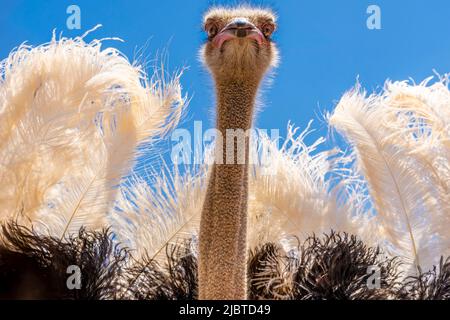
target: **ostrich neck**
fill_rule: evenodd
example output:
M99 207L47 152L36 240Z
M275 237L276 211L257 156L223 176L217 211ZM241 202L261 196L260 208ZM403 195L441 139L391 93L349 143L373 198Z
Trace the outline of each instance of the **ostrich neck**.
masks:
M218 81L217 86L217 122L216 124L219 131L225 136L225 130L230 129L241 129L246 130L251 127L252 123L254 103L258 87L259 86L252 83L246 83L246 81L230 80L232 81Z
M217 92L217 128L222 135L222 145L216 143L216 162L213 166L210 175L201 218L199 246L199 299L205 299L238 300L247 298L247 209L248 187L248 138L244 134L245 130L251 129L255 99L259 84L249 81L216 81ZM244 161L238 159L238 148L244 151ZM233 132L242 137L237 139L228 135Z

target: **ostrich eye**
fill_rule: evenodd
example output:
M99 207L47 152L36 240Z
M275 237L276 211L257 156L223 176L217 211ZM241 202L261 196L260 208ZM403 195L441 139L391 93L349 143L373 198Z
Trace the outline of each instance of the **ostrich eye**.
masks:
M275 25L272 23L266 23L261 27L261 31L267 39L268 38L271 36L275 29Z
M205 25L205 30L207 33L209 39L210 39L214 38L217 34L218 32L218 28L216 24L210 23Z

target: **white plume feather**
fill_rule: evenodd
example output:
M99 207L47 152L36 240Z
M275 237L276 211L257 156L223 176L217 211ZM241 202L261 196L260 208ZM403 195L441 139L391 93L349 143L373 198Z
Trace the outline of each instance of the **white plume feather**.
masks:
M301 240L313 233L321 234L332 229L361 235L369 242L369 233L362 231L369 226L363 211L353 210L358 207L355 201L359 200L344 190L342 185L332 179L340 172L340 162L345 161L345 157L340 156L337 150L316 151L317 147L325 142L325 138L319 138L316 142L309 146L305 144L304 139L311 131L310 125L298 135L298 129L289 124L287 137L282 145L278 147L276 141L271 141L266 134L261 133L259 139L260 152L250 180L249 219L250 219L249 242L252 247L263 244L268 241L281 242L286 244L286 240L293 236L297 237ZM340 201L339 196L346 197L346 201Z
M69 39L63 38L37 47L21 46L1 63L0 102L0 177L3 182L0 187L0 221L16 216L26 224L32 224L38 229L59 237L75 232L83 225L93 228L104 226L106 214L114 203L120 179L129 172L137 155L137 146L141 143L158 137L176 124L180 118L184 102L177 75L171 83L155 76L149 81L140 68L132 65L114 48L101 49L101 40L86 44L82 38Z
M410 273L416 272L418 267L427 270L436 263L441 254L448 254L449 237L448 228L449 223L448 206L448 162L450 154L444 147L448 142L448 133L443 129L450 118L445 117L450 105L448 89L441 82L428 88L425 83L410 86L406 82L392 83L387 82L384 93L378 95L374 94L369 96L358 90L351 91L342 98L330 119L330 123L343 133L353 146L357 157L357 169L365 178L382 227L380 239L388 241L384 244L393 254L401 256L411 263Z
M113 229L117 234L118 241L125 244L134 251L136 258L146 255L150 258L165 258L165 249L168 243L177 243L181 238L190 239L197 234L198 230L205 191L206 166L198 172L188 171L182 176L175 165L174 171L158 172L154 171L148 172L145 178L134 176L121 186L119 198L113 211L109 217Z

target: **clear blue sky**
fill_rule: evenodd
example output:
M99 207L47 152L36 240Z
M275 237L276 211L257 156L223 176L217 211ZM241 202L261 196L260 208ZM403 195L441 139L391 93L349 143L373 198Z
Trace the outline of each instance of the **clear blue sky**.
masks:
M318 119L324 110L331 110L342 94L353 85L358 75L361 82L369 91L383 85L385 79L402 80L411 77L419 81L432 74L434 68L440 73L450 72L450 0L298 0L248 1L248 3L271 6L279 14L279 29L275 38L280 48L282 58L273 85L264 93L265 109L258 115L257 126L263 128L281 128L283 133L289 119L303 128L311 118ZM125 43L107 43L117 47L132 60L136 51L148 43L147 54L151 58L157 50L167 48L170 56L169 68L174 70L183 66L189 67L183 78L184 89L192 98L183 127L192 128L194 120L207 121L208 127L212 125L210 111L214 102L209 78L197 58L198 49L204 39L201 27L201 15L211 4L236 4L240 1L174 0L152 1L128 1L122 0L80 1L0 0L0 59L5 58L10 50L25 41L34 45L49 41L54 28L68 36L80 35L100 22L104 26L88 39L115 36L125 39ZM81 30L71 31L66 28L66 9L71 3L81 7ZM381 7L382 30L369 30L366 26L367 8L371 3ZM312 138L327 134L326 126L316 119L314 127L318 130Z

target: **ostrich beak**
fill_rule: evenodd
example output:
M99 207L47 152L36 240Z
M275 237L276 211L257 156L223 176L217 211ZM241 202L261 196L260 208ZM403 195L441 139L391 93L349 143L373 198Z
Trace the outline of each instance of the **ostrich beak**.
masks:
M214 45L220 49L224 43L229 40L237 38L244 38L256 40L259 45L262 45L265 39L264 35L261 32L256 26L245 18L235 18L220 31L216 36L213 41Z

